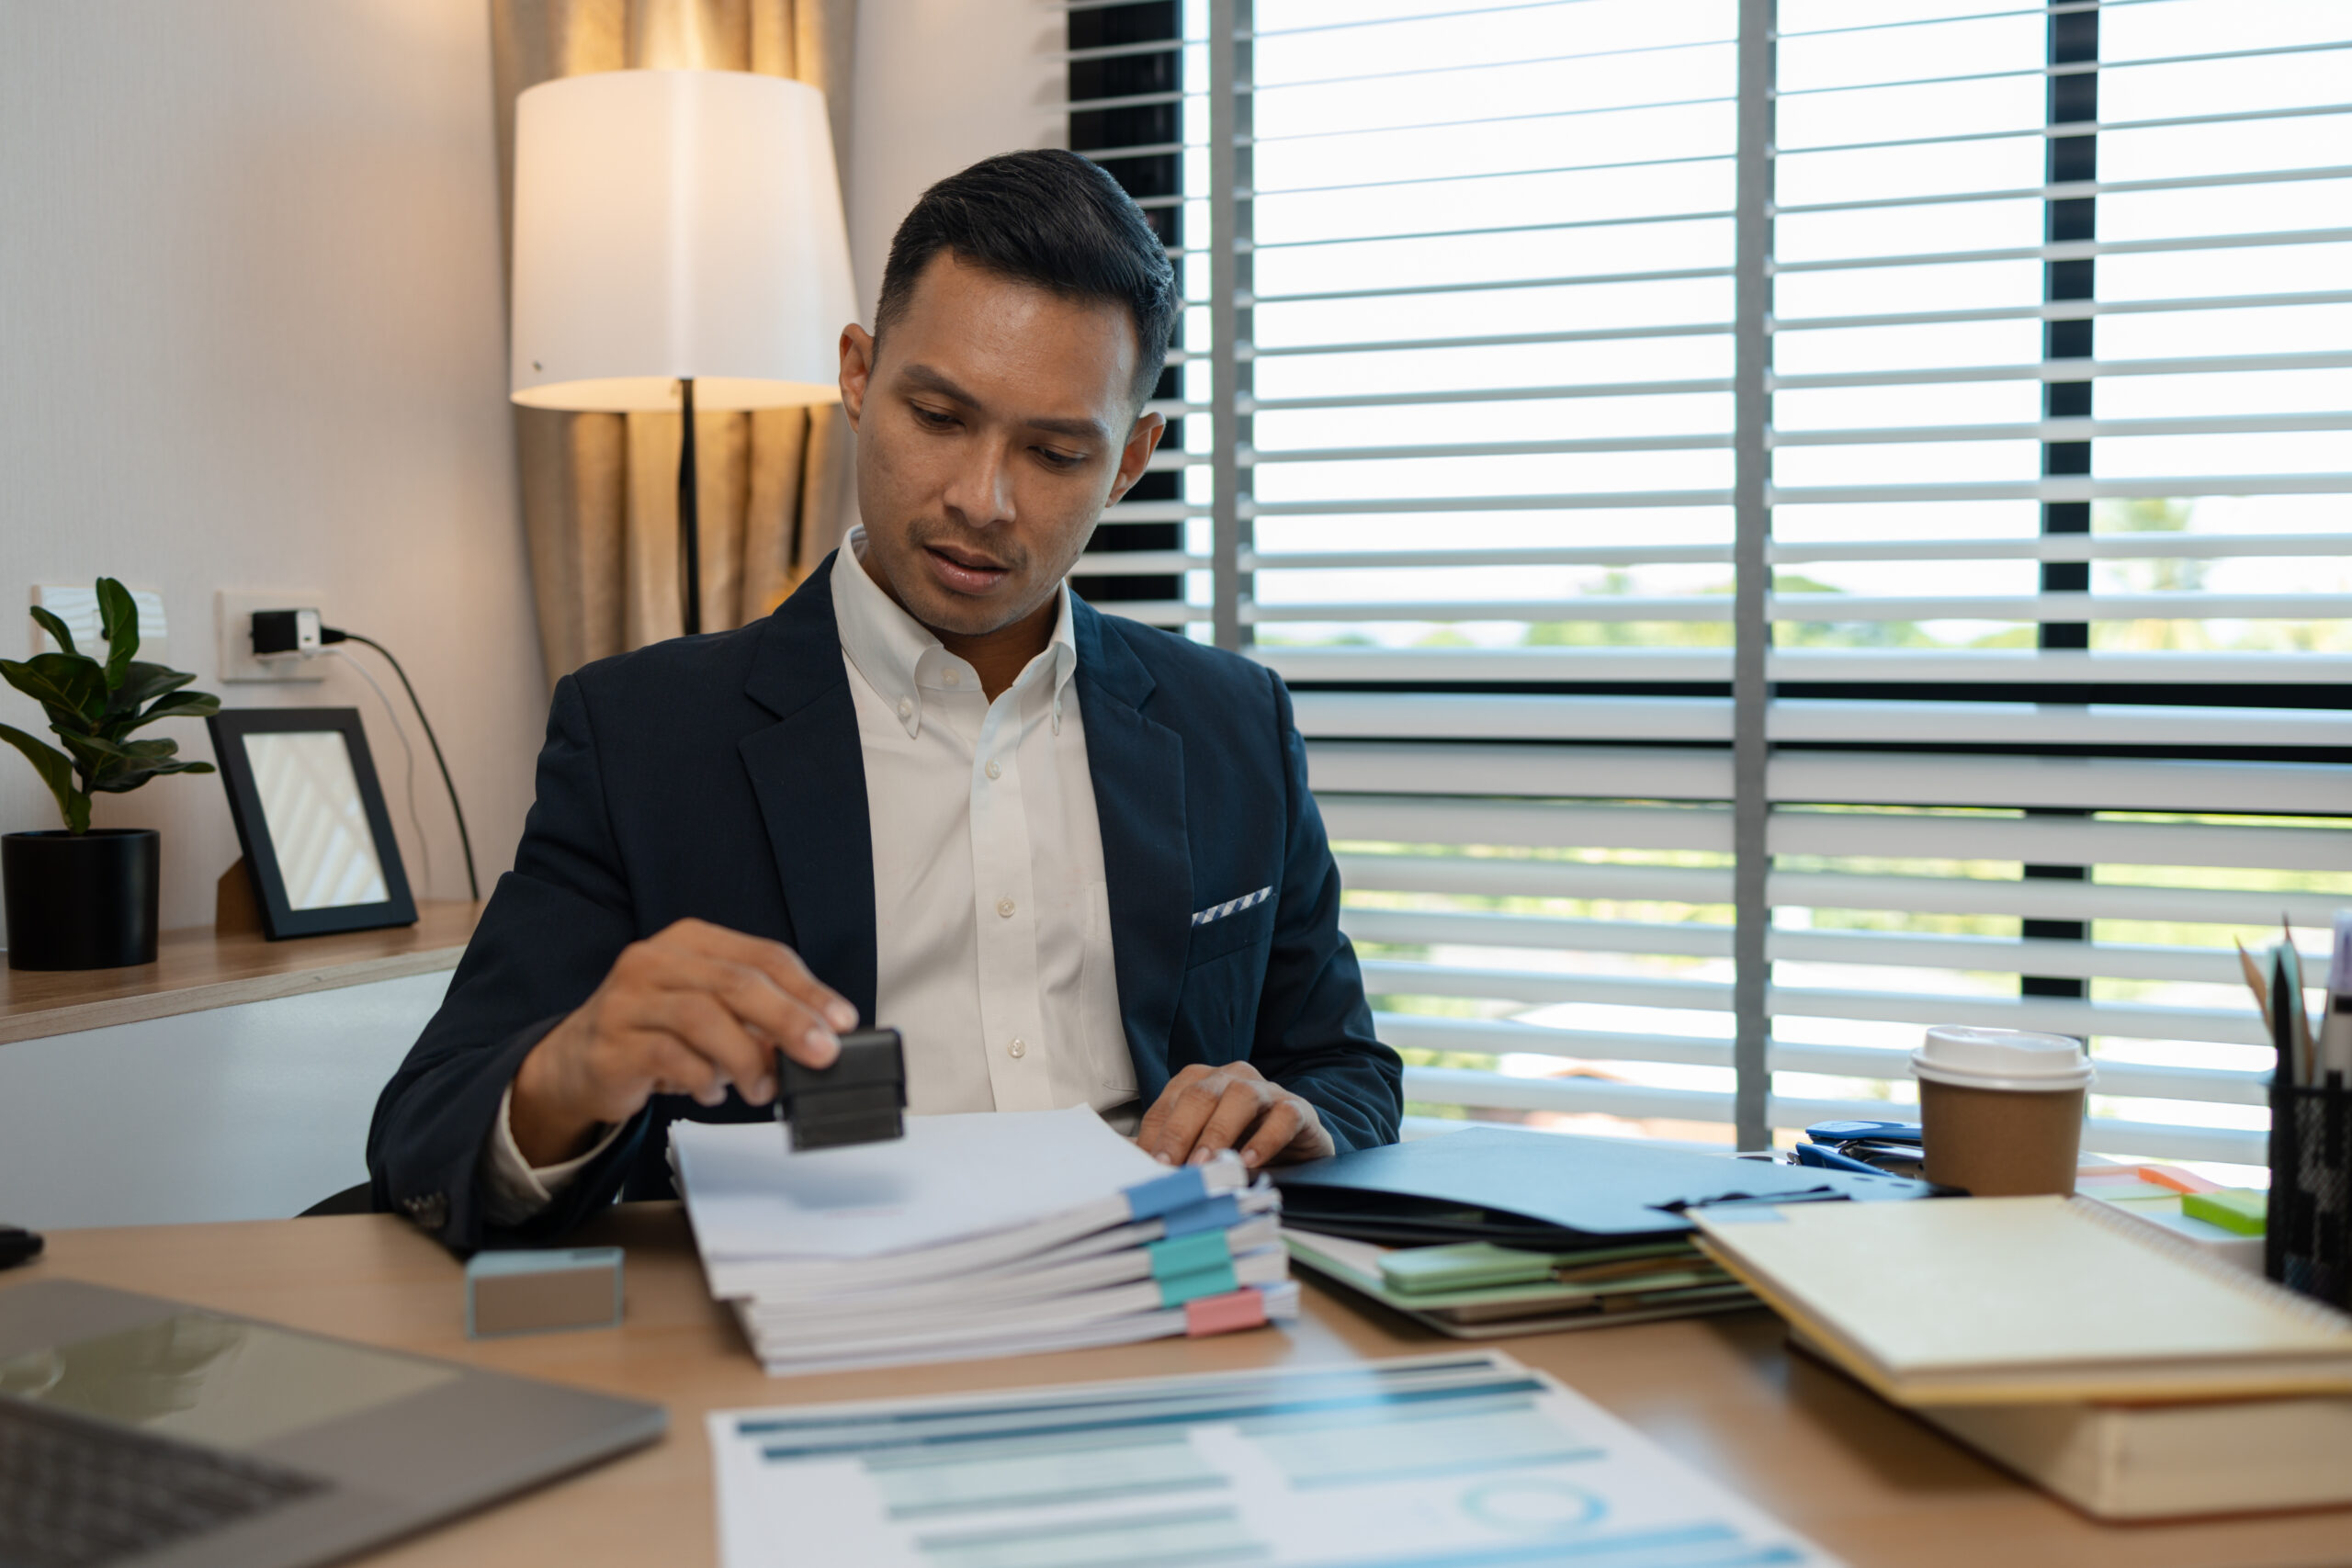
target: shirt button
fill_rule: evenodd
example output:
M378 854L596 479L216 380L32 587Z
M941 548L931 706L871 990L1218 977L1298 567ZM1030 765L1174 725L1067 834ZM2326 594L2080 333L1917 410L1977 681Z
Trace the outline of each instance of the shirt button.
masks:
M960 685L960 671L949 667L944 673L944 682L950 687L956 687Z
M999 762L991 759L985 766L986 776L992 780L998 779L1001 775L1001 770Z
M899 717L903 720L912 713L912 704L910 700L902 698L898 705L897 711Z
M1027 1048L1024 1041L1016 1037L1008 1044L1008 1055L1016 1059L1023 1058Z
M999 900L996 906L997 911L1001 918L1010 919L1014 915L1016 905L1009 897Z

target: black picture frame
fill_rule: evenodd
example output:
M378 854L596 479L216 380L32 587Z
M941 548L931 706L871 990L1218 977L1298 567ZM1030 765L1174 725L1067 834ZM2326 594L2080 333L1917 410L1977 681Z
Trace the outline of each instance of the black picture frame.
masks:
M208 718L215 755L266 936L270 941L416 923L417 914L357 708L277 707L224 710ZM337 733L345 743L387 897L379 902L293 908L245 741L252 734Z

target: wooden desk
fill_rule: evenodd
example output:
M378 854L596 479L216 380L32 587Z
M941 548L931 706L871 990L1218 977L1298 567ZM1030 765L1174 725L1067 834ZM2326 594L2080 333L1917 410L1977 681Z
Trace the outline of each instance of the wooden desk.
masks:
M103 970L48 972L0 969L0 1044L207 1010L454 969L473 931L481 906L463 899L420 902L416 925L270 942L256 932L220 935L209 926L163 932L153 964Z
M474 1344L464 1337L460 1267L403 1220L380 1216L72 1232L52 1235L46 1258L0 1277L0 1289L41 1277L67 1277L166 1296L319 1331L666 1404L673 1426L663 1443L368 1558L375 1565L697 1564L714 1562L714 1518L704 1412L718 1408L994 1389L1040 1383L1344 1360L1455 1347L1385 1314L1372 1317L1308 1284L1306 1318L1289 1330L931 1368L772 1380L758 1371L729 1317L708 1299L681 1212L672 1203L618 1208L583 1234L582 1240L628 1247L626 1327ZM1858 1568L1998 1564L2000 1568L2163 1568L2197 1563L2256 1568L2352 1559L2352 1511L2173 1525L2099 1526L2011 1480L1837 1374L1783 1350L1779 1321L1762 1312L1507 1341L1499 1347L1562 1379Z

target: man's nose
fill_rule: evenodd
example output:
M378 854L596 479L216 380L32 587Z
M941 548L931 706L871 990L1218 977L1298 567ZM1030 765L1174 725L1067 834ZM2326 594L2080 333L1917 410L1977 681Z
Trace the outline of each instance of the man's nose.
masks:
M1010 471L1012 455L1002 442L983 441L971 444L963 460L951 474L944 500L947 509L967 526L983 527L1012 519L1013 510Z

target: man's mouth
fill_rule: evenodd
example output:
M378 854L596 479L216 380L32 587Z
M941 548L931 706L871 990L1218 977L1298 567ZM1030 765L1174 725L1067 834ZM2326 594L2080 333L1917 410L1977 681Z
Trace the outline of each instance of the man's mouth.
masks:
M1010 568L982 554L959 546L931 544L923 547L941 582L952 590L971 594L989 591L1010 574Z

